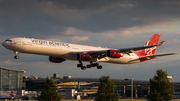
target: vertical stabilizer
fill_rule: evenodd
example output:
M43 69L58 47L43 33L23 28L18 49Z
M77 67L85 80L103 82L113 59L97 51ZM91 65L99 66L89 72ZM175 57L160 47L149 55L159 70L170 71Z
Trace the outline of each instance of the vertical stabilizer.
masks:
M156 48L156 46L151 48L141 50L134 52L139 56L145 56L149 55L151 55L149 56L154 55ZM161 35L162 34L154 34L150 39L144 46L154 45L158 44L159 39Z

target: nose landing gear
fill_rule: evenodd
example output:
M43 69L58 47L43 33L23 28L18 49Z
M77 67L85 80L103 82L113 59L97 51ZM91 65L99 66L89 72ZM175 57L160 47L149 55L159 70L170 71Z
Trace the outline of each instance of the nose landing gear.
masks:
M17 54L13 57L16 59L18 59L19 58L18 53L20 52L14 51L14 54Z

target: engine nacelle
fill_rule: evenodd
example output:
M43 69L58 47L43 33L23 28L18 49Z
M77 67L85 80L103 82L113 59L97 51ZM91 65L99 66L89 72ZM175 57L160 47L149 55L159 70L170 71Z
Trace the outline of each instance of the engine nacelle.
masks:
M122 56L120 51L111 49L112 50L108 50L107 53L108 58L109 57L116 58L120 58Z
M77 56L77 60L82 61L90 61L91 59L91 55L87 53L78 53Z
M49 61L55 63L60 63L66 60L66 59L59 57L57 57L49 56Z

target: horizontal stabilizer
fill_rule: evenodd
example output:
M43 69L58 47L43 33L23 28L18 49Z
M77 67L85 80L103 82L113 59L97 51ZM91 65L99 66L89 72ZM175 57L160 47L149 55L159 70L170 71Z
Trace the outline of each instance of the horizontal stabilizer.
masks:
M146 56L147 58L156 57L164 56L171 55L176 55L178 53L170 53L166 54L163 54L150 56Z
M128 60L129 63L142 59L152 59L162 56L172 55L176 55L178 53L169 53L165 54L162 54L149 56L146 56L139 58L129 61Z

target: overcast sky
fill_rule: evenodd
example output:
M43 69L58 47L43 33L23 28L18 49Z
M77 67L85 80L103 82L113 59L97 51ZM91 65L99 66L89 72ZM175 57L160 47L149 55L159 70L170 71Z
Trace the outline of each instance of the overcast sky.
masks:
M71 43L105 47L112 48L126 48L142 46L156 33L162 34L161 35L160 41L166 41L162 46L158 47L155 54L172 53L170 52L180 53L180 1L178 0L106 0L0 0L0 42L13 37L22 37L44 39L55 41L61 41ZM180 82L180 55L162 57L152 60L140 63L124 65L120 64L115 64L101 63L104 69L98 70L96 68L86 69L84 72L75 66L79 63L76 61L72 61L68 60L62 63L57 64L49 62L48 57L46 56L24 54L22 53L19 54L19 59L15 60L13 52L4 48L1 44L0 46L0 66L7 68L22 70L23 69L26 71L25 76L33 75L37 77L42 77L51 76L55 73L59 73L61 77L64 76L97 78L108 75L112 78L118 79L131 78L139 80L148 80L153 77L157 69L162 69L172 76L174 81Z

